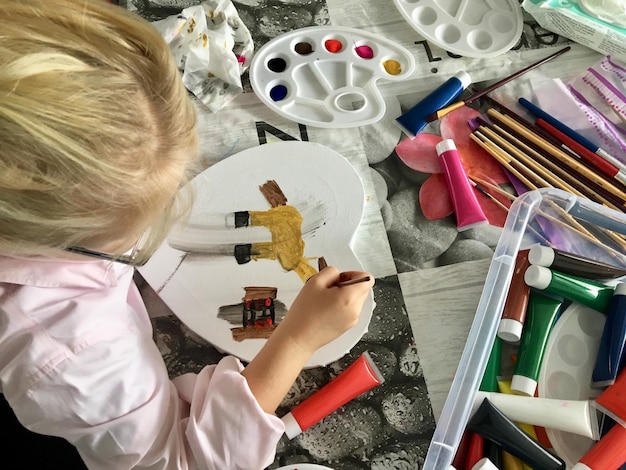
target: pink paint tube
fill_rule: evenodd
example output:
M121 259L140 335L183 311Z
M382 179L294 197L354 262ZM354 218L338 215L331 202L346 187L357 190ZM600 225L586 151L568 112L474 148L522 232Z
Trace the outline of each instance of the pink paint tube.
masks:
M453 204L457 222L457 229L460 231L466 230L482 224L487 224L488 220L479 204L475 193L466 173L455 144L452 139L446 139L436 145L436 149L446 180Z
M330 382L291 410L291 411L281 418L285 426L285 433L289 439L292 439L312 426L352 399L376 386L381 384L385 380L367 351L352 364Z

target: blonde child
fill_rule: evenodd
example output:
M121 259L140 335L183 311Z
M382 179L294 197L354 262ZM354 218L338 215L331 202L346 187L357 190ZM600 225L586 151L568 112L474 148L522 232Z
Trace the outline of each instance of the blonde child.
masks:
M152 26L137 16L101 0L3 0L0 4L0 390L24 427L36 433L61 437L75 446L88 469L261 469L271 463L284 425L273 413L314 351L333 340L355 324L373 281L340 288L332 287L335 281L367 275L328 267L307 282L286 316L259 354L245 368L233 357L170 381L164 364L154 343L148 315L133 280L133 264L146 259L158 246L186 204L178 190L193 169L198 154L194 109L165 44ZM130 265L119 262L135 250L138 239L142 246Z

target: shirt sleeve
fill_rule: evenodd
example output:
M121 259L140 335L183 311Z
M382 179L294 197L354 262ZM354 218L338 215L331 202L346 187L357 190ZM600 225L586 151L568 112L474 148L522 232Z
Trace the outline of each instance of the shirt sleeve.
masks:
M284 424L278 417L264 412L250 391L245 378L241 375L242 365L236 358L231 356L223 358L216 367L206 367L198 374L187 374L174 380L180 396L184 396L191 408L185 426L185 435L194 455L208 456L207 462L208 468L233 469L242 469L265 468L273 462L277 443L284 432ZM231 461L232 453L238 449L245 449L237 462Z
M241 373L242 365L235 357L226 357L217 364L204 367L198 374L186 374L171 382L159 352L150 336L127 333L115 335L107 341L102 340L71 353L24 394L9 401L23 425L35 432L63 437L74 444L90 469L230 469L263 469L273 462L277 444L284 431L284 425L278 417L264 412L255 399Z

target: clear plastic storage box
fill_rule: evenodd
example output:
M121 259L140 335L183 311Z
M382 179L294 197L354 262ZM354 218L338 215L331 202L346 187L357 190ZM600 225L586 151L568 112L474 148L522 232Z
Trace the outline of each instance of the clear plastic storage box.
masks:
M474 399L482 379L494 341L512 277L517 253L536 244L549 244L556 248L617 266L626 267L626 255L620 235L626 235L626 214L608 208L557 189L548 188L528 192L518 197L512 205L489 268L484 287L459 365L434 433L423 468L427 470L449 470L470 416Z

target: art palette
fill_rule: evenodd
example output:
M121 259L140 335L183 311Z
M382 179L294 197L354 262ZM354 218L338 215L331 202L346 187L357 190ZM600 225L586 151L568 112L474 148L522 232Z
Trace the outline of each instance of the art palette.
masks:
M597 398L602 390L590 388L592 374L606 317L602 313L575 302L563 312L551 332L544 356L538 382L538 393L539 397L573 400L585 400ZM596 442L586 437L557 430L545 429L550 441L555 451L567 464L567 468L571 468L591 447Z
M396 6L409 24L425 38L447 51L467 57L480 58L493 57L509 50L520 38L523 26L523 15L519 2L515 0L394 0Z
M363 269L351 247L353 236L360 223L365 205L364 187L356 170L343 156L324 146L308 142L290 141L267 144L248 149L229 157L205 170L191 181L196 197L189 220L183 225L176 226L147 264L139 269L142 275L174 313L192 330L223 352L249 362L265 343L267 339L255 338L238 341L233 338L232 328L242 326L242 302L245 286L270 286L277 289L276 299L286 312L305 282L295 270L284 269L279 259L264 257L241 263L234 255L235 246L262 245L272 241L272 235L266 226L251 225L235 228L233 214L238 211L256 211L265 213L272 206L258 188L273 179L287 199L287 204L296 208L302 217L301 231L304 244L303 258L316 273L319 256L343 271ZM357 325L316 352L307 364L307 368L324 365L342 357L358 342L367 329L374 306L372 293L364 305ZM219 313L232 308L234 313L232 317L225 317ZM277 308L276 323L280 320Z
M362 126L376 122L381 119L385 111L385 104L376 82L381 79L397 81L407 78L415 70L415 60L410 52L392 41L364 31L350 28L317 26L295 30L271 40L257 51L250 66L250 79L253 89L260 100L283 117L307 125L326 128L341 128Z

